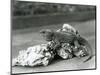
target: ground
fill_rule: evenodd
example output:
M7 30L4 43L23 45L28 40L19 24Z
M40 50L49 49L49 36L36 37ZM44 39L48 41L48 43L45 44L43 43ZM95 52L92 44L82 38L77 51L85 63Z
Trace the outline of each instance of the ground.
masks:
M83 63L83 59L84 60L88 57L80 58L82 59L76 58L75 58L68 60L56 59L49 64L49 65L45 67L41 66L33 67L22 67L20 66L12 67L12 73L23 73L38 72L56 71L67 70L73 70L88 69L94 69L95 67L95 56L92 59L85 63ZM51 25L39 27L37 27L25 29L16 30L12 31L12 58L16 57L17 56L19 51L22 50L24 50L31 46L39 44L46 43L40 35L39 32L39 30L44 29L58 29L62 27L62 25L60 24L58 25ZM78 29L80 34L88 40L93 50L94 54L95 54L95 48L96 50L95 45L95 20L90 20L92 21L76 22L69 22L69 24L70 24L76 28L77 29Z

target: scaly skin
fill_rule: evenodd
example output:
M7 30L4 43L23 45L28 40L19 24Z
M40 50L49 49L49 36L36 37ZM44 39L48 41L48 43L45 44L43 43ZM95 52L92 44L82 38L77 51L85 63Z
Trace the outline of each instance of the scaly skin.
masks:
M87 47L89 58L84 61L85 62L89 60L93 57L93 54L92 49L87 40L86 41L83 37L79 36L76 36L75 34L68 32L65 33L61 32L57 32L47 29L43 30L41 30L40 33L42 34L46 41L53 41L57 44L54 46L54 49L58 49L56 48L59 47L61 43L69 43L77 47L80 47L80 45L83 45Z

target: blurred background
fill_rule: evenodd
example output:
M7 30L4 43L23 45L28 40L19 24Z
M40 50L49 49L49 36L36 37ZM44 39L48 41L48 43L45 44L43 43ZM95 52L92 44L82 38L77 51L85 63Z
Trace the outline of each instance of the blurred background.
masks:
M11 8L12 6L11 15L12 15L11 18L12 26L11 24L12 29L11 48L12 55L12 59L18 56L19 51L23 50L27 50L28 47L33 47L31 46L47 43L40 35L39 32L42 29L51 29L56 30L62 27L64 23L67 23L71 25L76 29L78 30L80 35L86 39L87 39L91 46L94 54L95 54L96 46L96 33L96 6L88 5L67 4L50 3L38 2L31 2L25 1L11 0L12 2ZM82 59L74 58L69 60L55 59L53 60L51 64L45 67L41 66L35 67L25 67L17 66L12 68L12 73L22 73L39 72L54 71L69 70L73 70L90 69L94 69L95 67L95 58L94 56L91 60L85 63L81 62L83 61L87 58L80 58Z
M83 5L66 4L61 4L51 3L35 2L20 1L16 0L12 0L12 29L28 28L30 27L39 26L47 25L58 24L65 23L71 21L84 21L88 20L93 19L95 18L96 8L95 6Z

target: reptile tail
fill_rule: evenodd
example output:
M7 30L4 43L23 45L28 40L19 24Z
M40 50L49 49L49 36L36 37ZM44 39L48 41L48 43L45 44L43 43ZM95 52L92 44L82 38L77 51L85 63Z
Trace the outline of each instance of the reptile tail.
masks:
M90 60L90 58L91 60L93 56L94 55L90 56L84 61L83 60L84 63Z
M79 35L78 40L80 44L81 45L82 45L86 46L89 57L83 62L85 62L90 61L88 60L92 59L93 55L94 57L92 50L92 49L88 41L82 37L80 36Z

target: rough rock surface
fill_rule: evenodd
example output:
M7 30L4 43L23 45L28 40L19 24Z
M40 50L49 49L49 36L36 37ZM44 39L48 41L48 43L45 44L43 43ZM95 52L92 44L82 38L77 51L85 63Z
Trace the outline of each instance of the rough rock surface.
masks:
M50 65L50 63L53 59L55 55L59 55L62 59L70 59L74 57L72 56L81 57L86 56L86 50L83 46L79 48L80 49L76 52L73 52L74 48L75 50L76 48L67 43L63 43L61 44L61 48L60 48L56 50L57 51L53 50L54 43L52 42L50 42L46 44L36 45L32 47L27 48L27 50L24 50L20 51L18 57L14 58L12 64L13 62L13 66L17 66L15 65L19 66L17 65L24 66L35 66L40 65L47 66L49 63Z
M52 51L48 49L47 48L47 44L40 44L42 45L38 45L31 47L27 48L27 50L24 50L20 51L18 57L14 58L12 64L13 62L13 66L17 65L24 66L31 66L42 65L47 66L54 57L54 55L53 51Z

